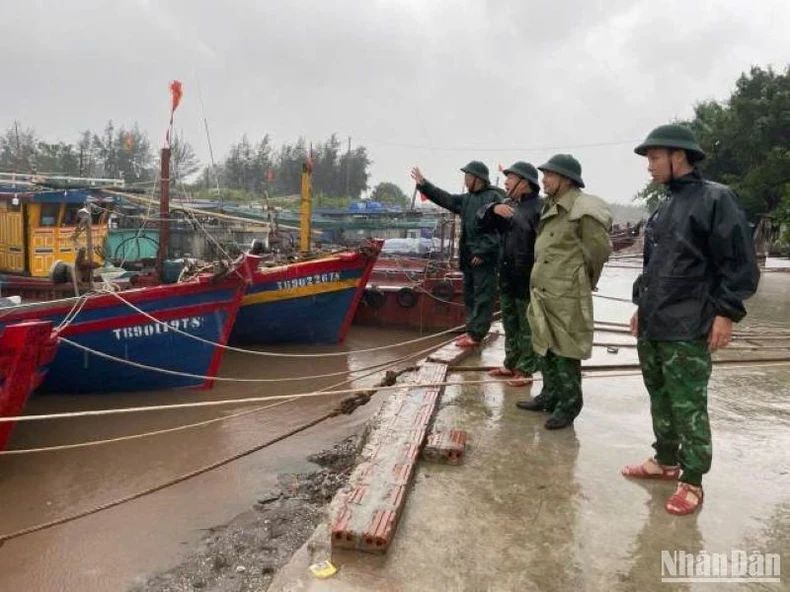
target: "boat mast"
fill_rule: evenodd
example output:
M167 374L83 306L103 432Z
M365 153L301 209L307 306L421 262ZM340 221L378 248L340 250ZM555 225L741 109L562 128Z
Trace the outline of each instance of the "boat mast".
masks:
M305 159L302 166L301 187L301 209L300 232L300 249L303 254L309 253L311 249L311 233L312 193L311 181L312 169L312 154ZM311 154L313 149L310 149Z
M164 262L168 256L170 232L169 209L170 168L171 150L171 139L173 132L174 113L180 103L183 94L181 81L173 80L169 86L171 97L171 105L169 127L165 137L165 146L161 149L160 192L159 239L157 254L157 272L160 280L164 281Z
M170 236L169 213L170 160L171 151L170 147L164 147L161 151L160 190L159 236L156 267L159 278L164 281L164 262L168 256L169 240Z

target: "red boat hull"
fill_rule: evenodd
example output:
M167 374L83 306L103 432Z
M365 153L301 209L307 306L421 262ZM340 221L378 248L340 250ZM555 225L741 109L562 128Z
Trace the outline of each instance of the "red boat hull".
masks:
M8 418L20 415L30 395L43 380L47 365L53 360L57 347L57 334L53 331L51 322L43 321L33 321L6 326L0 335L0 378L2 382L0 389L0 418ZM5 449L14 426L14 422L1 422L0 427L0 450Z

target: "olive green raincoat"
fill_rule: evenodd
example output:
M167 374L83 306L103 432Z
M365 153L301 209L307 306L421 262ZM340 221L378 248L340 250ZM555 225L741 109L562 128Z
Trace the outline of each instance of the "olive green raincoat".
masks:
M559 356L580 360L589 358L592 350L594 324L592 294L612 249L609 233L612 221L611 213L605 202L576 188L571 188L558 198L547 198L542 211L535 248L535 263L532 271L530 287L531 296L528 316L533 335L533 345L536 352L544 357L549 349Z

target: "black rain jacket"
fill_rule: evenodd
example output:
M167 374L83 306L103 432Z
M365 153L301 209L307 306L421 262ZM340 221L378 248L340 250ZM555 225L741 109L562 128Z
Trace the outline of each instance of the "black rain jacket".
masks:
M509 199L504 202L515 210L512 218L504 218L494 213L494 204L486 205L477 212L483 229L499 231L501 243L501 258L499 280L501 292L522 299L528 299L531 273L534 262L534 249L543 203L536 191L524 196L520 201Z
M729 187L706 180L697 169L673 181L668 185L668 196L648 220L645 231L643 271L633 285L633 302L638 305L638 330L640 338L659 341L683 341L704 338L709 334L715 316L723 316L738 322L747 314L743 302L756 292L760 276L750 227L736 195Z
M499 239L496 233L484 230L481 226L476 214L480 208L492 203L498 203L502 201L502 190L489 185L478 192L453 195L426 181L421 185L417 186L418 190L431 201L461 217L461 233L459 243L459 268L463 271L469 271L473 269L471 261L475 256L482 260L482 268L493 268L497 265L499 253Z

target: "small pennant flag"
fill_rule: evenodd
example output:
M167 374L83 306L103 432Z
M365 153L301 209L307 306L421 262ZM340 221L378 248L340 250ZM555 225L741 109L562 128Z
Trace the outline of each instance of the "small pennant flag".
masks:
M183 95L182 84L179 80L174 80L170 83L171 101L171 123L172 121L172 117L175 111L178 107L181 101Z
M169 148L171 144L170 133L173 126L174 114L180 103L183 95L182 83L177 80L172 80L169 86L171 97L171 112L168 130L166 134L166 144Z

